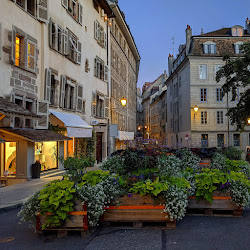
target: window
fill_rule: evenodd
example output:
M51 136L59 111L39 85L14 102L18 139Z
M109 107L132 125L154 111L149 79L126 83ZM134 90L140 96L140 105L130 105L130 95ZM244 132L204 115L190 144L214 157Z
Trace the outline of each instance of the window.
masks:
M62 5L75 20L81 24L82 24L83 8L81 4L80 4L78 0L62 0Z
M236 146L240 146L240 134L233 134L233 145Z
M50 104L53 105L57 105L56 99L57 97L56 98L57 86L57 81L55 80L55 76L53 73L51 76L51 81L50 96Z
M19 117L15 117L14 120L14 127L17 128L23 127L22 126L22 122L23 120ZM19 96L15 96L15 102L14 100L15 104L16 104L22 107L23 107L23 98Z
M21 8L26 12L32 16L37 18L40 21L47 23L48 21L48 0L11 0L14 2Z
M201 124L207 124L207 111L202 111L201 114Z
M232 37L233 36L240 36L240 38L243 34L243 27L238 25L231 28Z
M216 88L216 102L223 102L223 98L222 94L223 92L222 88Z
M16 36L15 51L15 65L21 67L21 66L24 62L24 55L23 51L24 52L23 46L24 38L18 35Z
M78 39L73 33L69 31L68 33L69 39L69 51L68 58L74 62L78 64L81 64L81 43Z
M223 111L217 111L217 124L223 124Z
M207 88L201 88L200 91L200 101L202 102L206 102L207 100Z
M95 71L94 73L96 77L107 82L108 82L108 67L105 65L104 64L103 60L102 60L98 57L96 58L95 59Z
M208 134L201 134L201 147L204 148L208 147Z
M64 107L64 108L69 109L74 109L74 106L75 86L71 81L68 80L66 81L65 90Z
M98 95L97 95L97 102L96 109L97 107L97 112L96 116L100 118L104 118L104 96Z
M16 4L18 5L30 14L34 16L35 16L35 0L16 0Z
M222 67L222 65L215 65L215 76L216 78L216 74Z
M243 42L237 42L234 44L235 54L242 54L243 52Z
M204 43L203 44L203 50L204 54L215 54L217 53L216 48L216 43L212 42L206 42Z
M106 32L105 32L103 27L98 23L100 22L95 21L94 24L95 29L94 33L94 37L97 41L99 45L105 48L107 48L107 36Z
M199 78L202 79L207 79L207 65L199 65Z
M217 134L217 146L220 147L224 147L224 134Z
M25 102L25 106L26 110L30 110L28 111L32 112L33 106L33 101L31 100L26 100ZM31 122L32 124L31 119L25 119L25 127L29 127L30 129L31 126Z
M237 88L235 92L236 92L234 97L233 90L232 93L232 101L237 102L239 101L239 88Z

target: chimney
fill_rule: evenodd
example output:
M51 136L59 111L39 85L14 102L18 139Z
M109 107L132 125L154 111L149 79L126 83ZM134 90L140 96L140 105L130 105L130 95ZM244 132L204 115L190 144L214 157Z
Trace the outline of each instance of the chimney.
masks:
M247 34L250 34L250 21L247 17L246 23L246 27L245 28L247 32Z
M167 79L167 73L165 69L164 72L164 84Z
M187 25L186 34L186 57L189 53L190 46L191 44L192 30L189 25Z
M168 66L169 76L172 74L173 64L175 60L175 58L173 57L174 56L169 54L168 61Z

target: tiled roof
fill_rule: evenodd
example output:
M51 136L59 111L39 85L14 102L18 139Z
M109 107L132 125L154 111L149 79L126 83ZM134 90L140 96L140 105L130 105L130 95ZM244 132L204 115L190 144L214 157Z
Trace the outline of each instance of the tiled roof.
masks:
M231 37L231 28L221 28L221 29L213 31L195 36L196 37ZM247 35L246 30L243 35L243 37L250 37L250 34L248 34Z
M14 115L30 117L38 118L41 116L39 116L34 113L29 111L30 110L25 109L22 107L14 103L8 101L2 97L0 97L0 113L4 114L5 115L10 115L10 114Z
M1 138L5 139L4 138L4 134L1 132L5 132L20 136L21 136L28 139L29 140L34 142L51 141L64 141L71 140L71 138L65 136L48 130L43 130L27 129L19 128L21 129L15 128L0 128L0 132Z

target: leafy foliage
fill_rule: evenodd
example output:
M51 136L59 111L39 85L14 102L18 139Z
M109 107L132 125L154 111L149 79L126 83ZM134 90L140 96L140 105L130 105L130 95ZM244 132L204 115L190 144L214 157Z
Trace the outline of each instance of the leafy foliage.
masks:
M74 203L72 202L74 198L75 189L73 187L74 183L66 179L61 181L57 180L53 181L46 185L46 187L40 191L40 194L38 198L40 201L40 208L39 210L42 215L45 215L45 222L42 226L42 230L49 227L55 227L60 226L62 222L68 217L67 213L73 211ZM46 213L51 213L51 215L46 215Z
M196 196L198 199L203 198L207 200L208 202L212 203L213 199L213 194L216 189L221 185L227 182L227 175L224 173L218 170L214 169L203 169L203 172L196 175L195 180L196 178L196 189L197 187Z
M250 85L250 69L249 71L250 63L250 43L245 43L242 48L243 52L242 56L235 59L230 58L228 55L225 55L223 59L227 63L217 72L216 77L217 83L222 79L220 78L225 78L225 83L222 87L223 91L223 95L227 93L232 92L233 96L232 100L235 100L237 93L237 88L242 87L244 88ZM243 130L247 124L247 120L250 116L250 89L246 89L244 93L241 94L240 99L236 107L230 108L229 109L227 114L230 118L232 124L236 124L238 130Z
M211 166L212 169L217 169L221 171L226 172L227 170L226 164L226 160L227 158L223 155L219 153L215 153L212 159Z
M222 153L226 156L226 158L230 159L231 160L241 160L242 150L239 149L235 147L231 146L228 147L223 149Z
M90 171L83 175L82 180L84 181L80 184L82 185L86 184L86 183L92 186L94 186L99 183L103 180L109 176L109 171L105 172L101 170L97 170L95 171Z

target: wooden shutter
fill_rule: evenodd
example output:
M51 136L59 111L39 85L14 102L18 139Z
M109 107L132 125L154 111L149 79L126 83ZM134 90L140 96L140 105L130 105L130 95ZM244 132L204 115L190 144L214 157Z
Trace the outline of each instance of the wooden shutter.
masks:
M63 31L63 36L64 50L64 55L68 55L69 53L69 37L68 30L66 29L64 30Z
M92 92L92 116L96 116L97 112L96 105L97 107L97 102L96 93L94 92Z
M104 47L104 40L105 34L104 30L101 30L101 41L100 41L102 46Z
M60 101L60 107L64 108L65 91L66 81L66 77L67 76L63 75L61 77L61 86Z
M36 129L48 129L48 125L49 109L49 102L44 100L37 100L37 115L38 115L42 117L38 119L36 123Z
M109 98L107 97L105 97L105 107L104 116L105 118L109 118Z
M44 99L48 101L50 104L50 100L51 86L51 70L47 68L45 71L45 92Z
M83 14L83 8L81 4L79 2L78 7L78 21L82 26Z
M37 19L43 22L48 23L49 19L48 1L49 0L37 0Z
M50 17L49 24L49 45L52 49L53 45L52 34L53 27L51 26L53 26L51 18Z
M104 33L104 45L103 43L104 48L107 48L107 36L106 32L102 32Z
M98 26L99 26L97 21L94 21L94 38L98 40L98 29L99 31Z
M80 66L81 62L81 58L82 50L82 45L80 41L78 39L77 44L77 62Z
M79 82L77 85L77 97L76 110L82 112L83 110L83 87Z
M67 9L68 9L68 0L62 0L62 6Z
M203 44L203 50L204 54L208 54L208 44Z
M16 28L14 27L12 27L12 47L10 59L11 63L15 64L15 54L16 40Z
M98 74L97 65L97 60L95 57L94 64L94 74L97 78Z
M104 69L104 81L108 82L108 74L109 76L108 72L109 73L108 69L109 71L108 66L105 66Z

